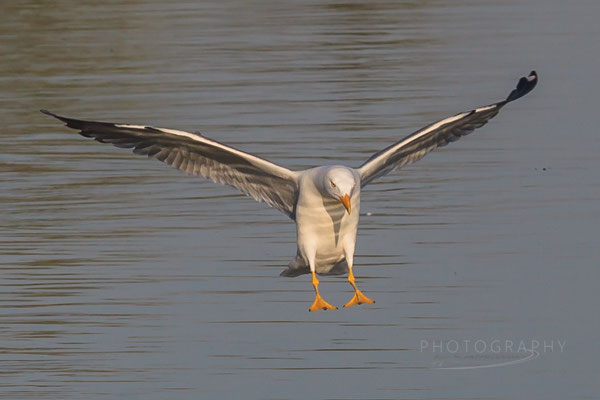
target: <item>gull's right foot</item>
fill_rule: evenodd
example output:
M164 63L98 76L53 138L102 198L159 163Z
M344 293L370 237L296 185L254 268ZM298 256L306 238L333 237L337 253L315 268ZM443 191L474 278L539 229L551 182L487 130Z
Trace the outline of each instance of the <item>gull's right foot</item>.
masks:
M335 310L338 308L334 306L333 306L327 302L318 294L317 294L314 301L312 305L309 309L310 312L321 310Z

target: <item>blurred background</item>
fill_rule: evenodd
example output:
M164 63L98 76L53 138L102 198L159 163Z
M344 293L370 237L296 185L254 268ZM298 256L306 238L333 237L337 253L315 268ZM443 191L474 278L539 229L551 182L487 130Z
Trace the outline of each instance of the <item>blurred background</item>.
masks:
M190 398L325 399L597 399L600 323L597 310L600 141L595 122L598 106L600 50L600 4L595 1L256 1L21 1L0 4L0 53L0 399ZM355 270L361 287L377 304L332 312L307 313L314 294L307 276L287 280L278 274L296 254L294 225L285 216L228 188L185 175L158 162L85 139L38 111L41 107L66 116L198 131L205 135L297 170L330 162L358 166L375 151L440 118L503 99L532 68L540 74L539 86L474 134L370 185L363 193ZM532 344L534 340L554 343L552 351L480 353L462 347L465 340L495 341ZM353 294L344 277L324 277L320 286L328 301L341 306ZM461 345L458 355L440 344L454 341ZM527 359L524 363L484 368L478 367Z

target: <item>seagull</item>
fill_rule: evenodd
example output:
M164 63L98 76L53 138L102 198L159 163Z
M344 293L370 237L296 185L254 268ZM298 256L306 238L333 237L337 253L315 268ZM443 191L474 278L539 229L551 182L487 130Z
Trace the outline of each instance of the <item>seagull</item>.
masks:
M300 171L294 171L208 138L201 134L142 125L134 125L73 119L57 115L45 110L40 111L65 122L67 127L79 130L80 135L119 147L133 149L133 153L157 159L190 175L199 175L218 183L232 186L259 202L263 201L284 213L296 223L297 239L297 256L281 274L287 278L311 273L315 299L308 311L338 309L323 299L319 292L319 281L316 275L333 275L348 274L347 280L354 290L354 295L344 307L375 303L358 289L353 271L355 245L359 219L361 189L371 182L407 164L416 162L435 149L457 140L485 124L507 104L526 95L536 86L538 79L537 71L532 71L529 75L521 78L505 100L457 114L430 124L373 155L356 169L341 165L324 165Z

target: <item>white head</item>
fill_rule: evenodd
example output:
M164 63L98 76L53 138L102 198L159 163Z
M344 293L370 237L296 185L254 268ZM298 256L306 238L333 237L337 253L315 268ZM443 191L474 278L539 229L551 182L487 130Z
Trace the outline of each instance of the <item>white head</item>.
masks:
M351 211L351 205L350 200L357 185L357 182L354 175L350 169L345 167L329 167L323 175L323 179L322 184L324 189L323 194L327 194L334 199L339 201L343 204L349 214Z

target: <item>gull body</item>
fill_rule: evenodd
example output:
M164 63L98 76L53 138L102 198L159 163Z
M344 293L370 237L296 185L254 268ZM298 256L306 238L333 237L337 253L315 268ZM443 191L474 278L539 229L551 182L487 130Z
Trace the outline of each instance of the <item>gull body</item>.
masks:
M357 168L336 165L316 167L302 171L293 171L251 154L236 149L196 133L148 126L81 120L60 116L45 110L41 111L61 120L84 136L120 147L133 149L133 153L157 159L191 175L200 175L215 182L232 186L259 201L263 201L276 208L296 222L297 234L297 256L280 275L292 277L311 272L315 298L310 310L336 309L319 295L317 274L323 275L348 273L348 281L354 290L354 296L345 306L374 302L357 289L353 272L355 243L359 219L361 189L370 182L410 163L416 162L433 150L455 141L487 123L507 104L526 95L537 85L538 74L533 70L529 75L520 79L516 87L505 100L442 119L412 133L373 155Z
M282 276L293 276L314 271L320 275L337 274L342 274L348 271L348 265L352 264L360 211L360 178L356 170L343 166L322 166L305 171L300 175L298 201L296 207L297 244L298 248L296 259L291 262L288 269L283 272ZM350 199L351 206L350 211L346 210L343 204L333 196L329 195L331 188L331 182L335 182L342 196L347 194Z

